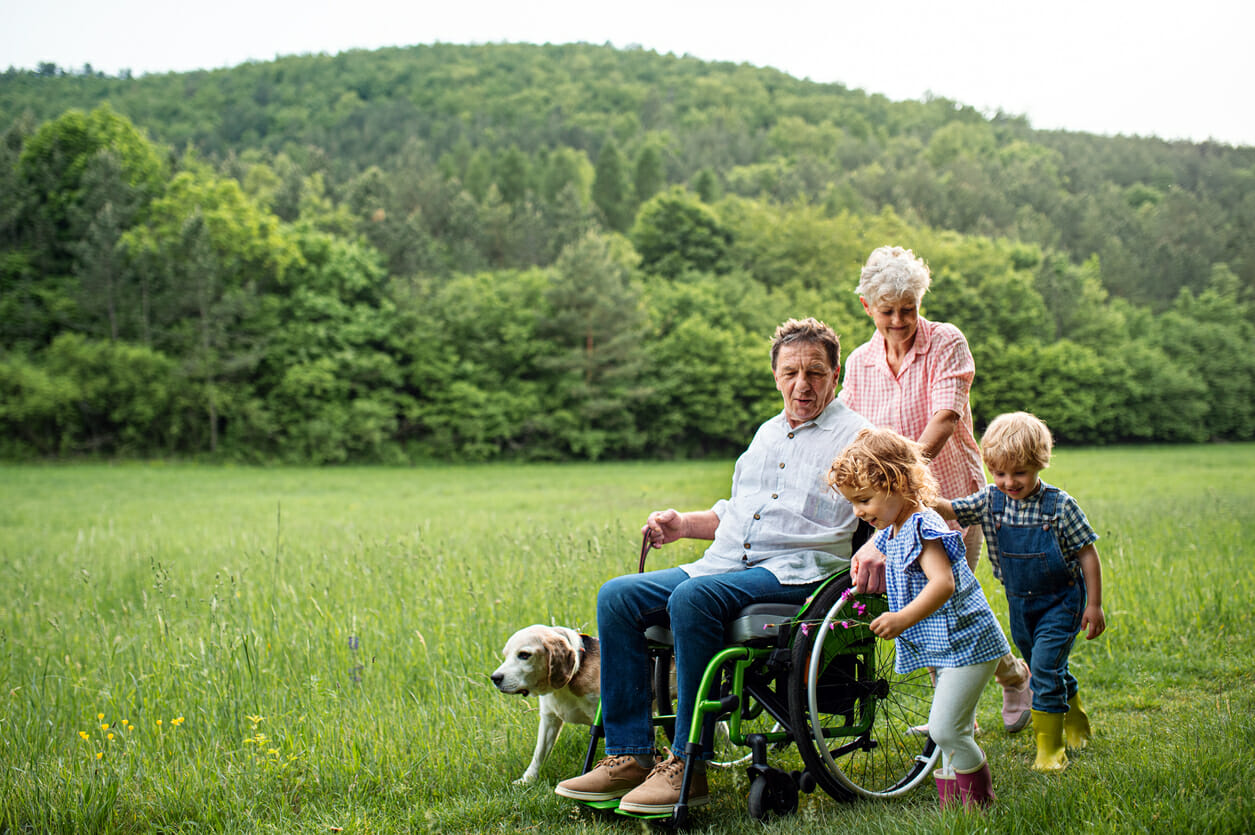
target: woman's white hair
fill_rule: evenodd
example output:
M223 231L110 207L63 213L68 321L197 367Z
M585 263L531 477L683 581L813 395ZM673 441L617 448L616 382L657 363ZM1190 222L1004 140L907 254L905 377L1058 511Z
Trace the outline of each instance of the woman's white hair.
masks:
M873 251L861 271L857 291L868 303L873 305L883 300L893 300L911 297L918 304L929 287L931 279L927 265L910 250L897 246L882 246Z

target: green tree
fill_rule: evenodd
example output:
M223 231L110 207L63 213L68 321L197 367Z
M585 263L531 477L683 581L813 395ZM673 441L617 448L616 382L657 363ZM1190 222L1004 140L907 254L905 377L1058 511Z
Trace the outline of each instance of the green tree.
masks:
M548 422L551 431L564 440L572 454L596 460L608 452L621 455L639 450L643 438L636 426L634 405L641 393L641 373L645 357L642 345L645 322L640 291L631 278L636 256L623 238L591 233L564 251L554 266L554 280L544 295L552 313L540 325L537 332L556 346L556 353L542 361L556 376Z
M614 141L609 139L603 144L598 156L592 188L592 200L601 212L608 229L625 233L632 222L632 209L631 186L626 174L624 160Z
M302 254L277 220L246 197L236 181L223 179L191 160L188 169L173 177L164 196L151 204L151 223L134 227L123 235L121 244L127 253L163 279L153 290L151 331L156 348L183 359L192 378L197 381L206 418L204 440L209 450L217 452L220 427L235 417L230 413L260 357L260 344L267 336L267 324L254 314L265 309L257 300L284 287L289 271L302 262Z
M125 181L119 159L110 150L102 149L89 162L83 177L83 197L71 213L74 225L82 230L80 238L69 245L75 259L80 295L79 308L89 323L104 320L104 334L115 342L122 332L121 320L127 312L129 321L137 324L141 317L139 293L131 293L139 284L131 277L129 266L119 250L120 235L133 224L138 208L138 199L133 188ZM124 305L132 308L128 311L123 310Z
M308 230L296 236L302 258L290 277L291 291L270 299L272 329L262 346L263 351L254 379L259 401L246 419L232 425L232 443L239 448L266 450L289 462L336 463L352 460L395 461L402 459L397 437L402 417L412 411L413 403L404 392L397 310L384 293L385 276L378 254L363 245Z
M660 191L666 184L666 173L665 166L661 152L652 142L642 148L636 159L633 180L635 200L638 205L648 200Z
M727 269L732 233L721 224L715 211L679 185L654 197L641 207L631 232L631 240L641 258L641 268L646 272L675 278L687 271L715 272Z
M512 145L500 158L497 163L496 181L502 199L507 203L513 205L522 203L528 194L531 175L529 162L526 156L516 145Z

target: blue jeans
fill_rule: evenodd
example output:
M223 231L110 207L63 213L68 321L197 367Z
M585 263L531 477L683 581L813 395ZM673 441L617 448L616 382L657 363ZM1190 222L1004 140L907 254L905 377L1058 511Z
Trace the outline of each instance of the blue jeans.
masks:
M669 624L675 638L676 692L675 754L683 756L702 676L709 661L724 645L725 626L743 607L757 602L802 603L820 583L783 586L768 569L755 568L724 574L690 578L682 569L673 568L617 577L605 583L598 592L597 614L601 659L601 699L606 755L647 754L654 752L654 731L651 721L651 676L650 659L644 632L649 626Z
M1049 713L1067 713L1069 700L1078 693L1078 682L1069 670L1069 658L1080 624L1087 598L1085 584L1078 571L1075 585L1054 592L1009 599L1008 613L1012 637L1030 668L1033 710Z

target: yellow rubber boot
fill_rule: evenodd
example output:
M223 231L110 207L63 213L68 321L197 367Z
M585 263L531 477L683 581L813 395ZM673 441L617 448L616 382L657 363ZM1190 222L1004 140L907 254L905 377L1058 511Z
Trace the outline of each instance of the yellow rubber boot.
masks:
M1090 723L1088 717L1081 704L1078 693L1068 701L1069 710L1065 715L1063 726L1068 747L1077 750L1085 749L1092 735Z
M1044 772L1058 772L1064 770L1068 763L1063 740L1064 731L1063 727L1066 713L1049 713L1032 710L1032 720L1037 748L1036 760L1032 766L1033 770Z

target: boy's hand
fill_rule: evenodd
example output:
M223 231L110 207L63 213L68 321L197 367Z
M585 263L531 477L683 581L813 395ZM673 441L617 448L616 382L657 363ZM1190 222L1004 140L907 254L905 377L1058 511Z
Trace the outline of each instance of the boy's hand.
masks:
M1091 640L1102 634L1105 630L1106 626L1104 614L1101 605L1087 605L1082 615L1081 626L1085 631L1087 640Z

